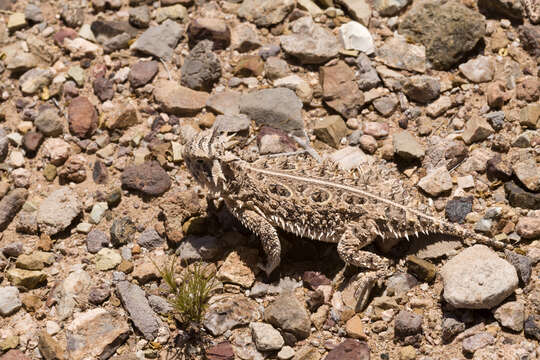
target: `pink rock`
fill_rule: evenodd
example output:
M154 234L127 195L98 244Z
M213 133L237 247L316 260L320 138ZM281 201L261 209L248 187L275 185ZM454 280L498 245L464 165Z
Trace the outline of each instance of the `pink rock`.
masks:
M384 123L374 122L363 122L362 125L362 130L365 135L370 135L375 138L383 138L389 135L389 129L388 124Z
M85 96L79 96L71 101L68 110L68 119L70 132L74 135L80 138L88 138L94 133L98 125L98 116L94 106L92 104Z

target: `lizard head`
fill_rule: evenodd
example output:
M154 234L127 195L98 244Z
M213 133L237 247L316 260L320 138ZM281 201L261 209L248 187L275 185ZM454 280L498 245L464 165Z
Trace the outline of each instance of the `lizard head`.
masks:
M229 137L219 133L216 129L211 129L200 132L191 138L184 147L183 156L185 163L188 169L198 182L213 191L220 192L224 185L223 180L225 180L222 169L222 162L229 161L232 155L226 149L227 143L230 139Z

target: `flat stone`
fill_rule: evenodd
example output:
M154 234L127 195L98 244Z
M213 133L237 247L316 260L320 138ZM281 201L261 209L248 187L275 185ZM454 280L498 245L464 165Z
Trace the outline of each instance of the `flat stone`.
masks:
M23 206L27 198L28 194L26 189L19 188L11 191L0 200L0 231L4 231L8 226Z
M324 118L316 123L313 129L314 135L321 141L335 148L339 148L341 143L341 139L346 136L347 132L347 128L345 123L342 118L338 115L332 115Z
M520 181L527 189L531 191L536 192L540 191L540 168L535 160L536 159L529 159L518 162L513 165L513 169L515 174Z
M131 66L130 71L128 76L128 80L133 88L137 88L143 86L152 81L159 69L159 63L156 61L139 61Z
M116 250L107 248L103 248L96 254L95 261L97 270L101 271L105 271L114 269L121 263L122 259L120 254Z
M92 104L86 97L80 96L72 100L68 108L68 120L70 132L74 135L80 138L88 138L96 131L98 124L98 116L94 106Z
M294 295L295 294L282 294L265 309L264 317L265 321L285 331L292 332L298 339L304 339L310 335L311 322L309 314L303 305L298 301Z
M185 57L181 70L181 84L194 90L211 91L214 84L221 78L221 64L217 55L212 51L214 44L211 40L202 40L195 45L187 57Z
M146 162L140 165L133 165L126 168L123 172L121 178L122 186L128 189L139 191L144 195L159 196L166 192L171 187L171 181L169 176L165 170L155 161L150 162Z
M227 22L219 18L211 18L199 17L191 20L188 30L189 45L192 49L199 41L205 40L209 40L214 43L213 49L216 50L226 49L229 45L231 41L231 32Z
M452 188L452 179L445 165L431 171L424 177L418 182L418 186L425 192L431 196L436 197L443 193L450 191Z
M295 5L294 0L276 0L271 2L271 3L264 0L245 0L237 11L237 15L253 23L258 26L271 26L279 23L292 11Z
M525 319L525 307L523 303L517 301L513 301L504 304L500 306L495 310L494 315L495 319L503 326L512 330L520 332L523 328L524 323Z
M370 360L370 350L368 344L354 339L345 339L344 341L334 348L330 350L324 360Z
M337 0L338 3L344 6L350 16L356 21L367 27L369 23L371 15L371 8L368 2L364 0Z
M157 335L160 325L160 321L150 306L143 290L138 286L127 281L120 281L116 286L119 297L131 320L135 326L143 335L146 340L153 341Z
M343 45L344 49L351 50L357 50L369 55L375 52L375 46L371 35L368 29L363 25L355 21L351 21L347 23L340 26L339 31L339 38Z
M532 259L527 256L516 253L509 250L505 250L505 254L506 258L515 268L517 272L519 279L521 283L527 285L531 278L532 273L533 263Z
M116 351L128 338L131 330L126 320L121 317L111 313L102 308L95 308L81 313L76 313L73 320L67 327L67 338L69 359L78 360L86 359L89 357L99 359L105 359L113 355Z
M445 208L445 214L447 219L451 222L457 223L461 224L465 222L466 217L472 210L473 197L471 196L469 197L455 197L448 201Z
M93 229L95 230L90 231L87 235L86 241L87 251L94 254L100 251L103 247L107 247L110 243L109 239L106 234L102 231L98 229Z
M457 308L476 309L489 309L498 305L518 287L518 277L515 268L506 261L500 258L494 251L483 245L475 245L466 249L446 263L440 271L444 284L444 299L453 306Z
M15 313L22 307L22 303L19 295L19 291L16 287L12 286L5 287L0 287L0 315L4 317L9 316Z
M42 286L47 283L47 276L44 272L40 271L25 270L16 268L11 268L7 273L7 277L13 286L19 286L28 289L34 289Z
M228 342L223 342L211 347L206 350L206 355L208 358L208 360L235 360L235 354L232 345Z
M42 357L46 360L52 360L61 359L65 358L65 351L60 343L56 340L44 330L43 330L38 333L38 348Z
M481 332L471 336L463 340L462 345L463 352L466 354L474 354L476 351L489 345L493 345L496 341L495 337L488 332Z
M313 22L312 17L303 17L291 23L291 27L292 35L282 35L280 38L282 48L288 54L299 59L304 64L321 64L337 56L341 46L331 31Z
M6 353L1 356L0 355L0 360L33 360L29 357L28 357L22 352L18 350L12 350L14 349L10 350Z
M521 188L513 182L507 182L504 187L507 198L511 206L532 209L540 209L540 194L535 193L525 190Z
M283 337L281 336L280 332L273 327L269 324L257 322L253 322L249 325L252 333L253 339L258 350L261 351L274 351L279 350L283 347L284 343Z
M257 49L262 45L258 34L257 29L253 24L247 23L240 23L234 27L231 36L231 40L232 48L242 53Z
M494 76L495 70L495 64L494 60L490 57L486 56L479 56L478 58L472 59L467 62L463 64L459 65L459 69L462 74L469 80L475 83L479 83L488 82L492 80Z
M217 272L216 277L219 281L236 284L249 289L255 280L255 276L258 271L257 265L258 257L258 252L256 249L244 248L240 247L229 254Z
M466 123L462 135L464 142L469 145L475 142L479 142L484 140L495 132L493 129L484 117L477 116L473 115Z
M145 5L141 5L143 6L133 7L129 9L129 23L135 27L140 28L146 28L149 26L151 19L150 8Z
M242 94L235 91L226 90L224 91L215 93L210 96L206 102L206 106L212 111L218 114L240 114L240 105Z
M405 41L395 37L388 40L381 46L377 49L377 56L380 61L386 65L392 68L424 73L426 70L426 54L424 46L420 45L409 44Z
M516 231L522 238L527 239L535 239L540 238L540 217L538 216L534 217L520 217L516 226Z
M389 94L391 95L379 97L373 100L372 104L377 111L384 117L388 117L393 114L399 104L399 100L395 94Z
M440 82L437 78L425 75L416 75L408 78L406 82L403 87L403 91L408 98L419 103L424 104L428 103L438 98L441 90Z
M405 15L399 24L398 31L418 43L423 44L426 48L426 56L436 69L448 69L460 61L468 52L472 50L485 34L485 18L477 12L455 1L450 1L443 4L433 1L426 1L414 5Z
M5 55L4 62L7 70L9 70L13 73L17 73L19 74L31 69L39 65L41 61L39 57L30 52L25 52L21 42L18 42L4 46L2 51Z
M249 299L242 295L236 294L228 294L224 295L216 296L212 299L204 317L203 323L206 329L214 336L218 336L237 326L246 325L251 322L258 321L260 317L257 303Z
M287 131L295 131L302 130L304 127L301 110L302 110L302 103L293 90L282 88L274 88L270 89L257 90L242 96L240 104L240 112L247 115L259 125L266 125Z
M339 61L333 65L324 66L320 68L320 80L323 92L323 98L326 104L346 118L358 116L359 109L364 103L364 97L358 86L354 81L354 71L342 61Z
M155 86L154 95L156 102L160 104L163 110L167 113L179 116L191 116L196 114L204 108L209 97L209 93L194 90L180 85L175 81L159 80Z
M154 56L157 58L163 58L165 61L170 59L177 44L184 32L184 28L176 22L172 20L167 20L158 26L151 27L147 30L131 45L130 49Z
M138 244L143 247L148 249L152 249L157 248L163 245L164 241L164 240L157 232L157 231L151 228L147 228L146 230L141 233L137 241Z
M74 192L68 188L61 188L54 191L44 200L40 204L37 215L37 220L40 231L48 235L54 235L64 230L70 226L73 221L82 212L82 205Z
M49 86L54 76L54 72L50 69L46 69L34 68L26 72L19 78L19 82L22 93L26 95L32 95L37 93L45 87Z
M406 131L400 131L393 134L393 139L394 153L405 160L411 161L418 160L424 157L425 151L423 147L413 135Z

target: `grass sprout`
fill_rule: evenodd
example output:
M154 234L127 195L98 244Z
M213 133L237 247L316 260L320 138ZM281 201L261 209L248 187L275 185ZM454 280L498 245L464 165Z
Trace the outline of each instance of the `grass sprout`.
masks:
M162 278L169 287L172 295L172 300L169 300L182 323L187 324L195 323L200 324L202 320L204 313L208 306L212 291L216 288L215 273L209 273L201 263L196 263L186 268L179 284L175 278L175 270L177 258L173 256L169 263L160 268L152 259L153 264L158 270Z

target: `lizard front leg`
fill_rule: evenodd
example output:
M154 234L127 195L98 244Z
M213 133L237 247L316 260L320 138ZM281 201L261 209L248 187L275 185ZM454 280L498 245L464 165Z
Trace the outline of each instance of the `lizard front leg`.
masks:
M254 211L247 210L242 212L238 216L243 225L260 237L260 239L267 258L266 265L259 264L258 266L269 276L277 266L279 266L281 258L281 244L275 228L262 216Z
M387 268L389 264L389 261L371 252L363 250L361 249L374 241L377 235L374 229L370 228L355 232L351 226L348 226L338 242L337 249L339 255L342 260L348 264L366 269L375 270L382 270Z

